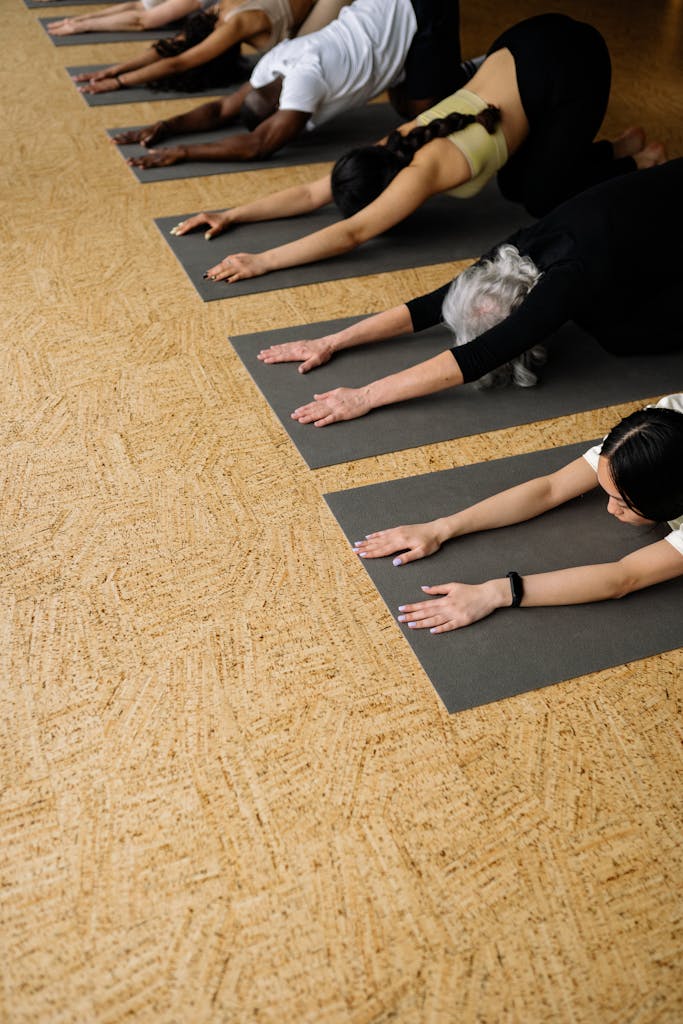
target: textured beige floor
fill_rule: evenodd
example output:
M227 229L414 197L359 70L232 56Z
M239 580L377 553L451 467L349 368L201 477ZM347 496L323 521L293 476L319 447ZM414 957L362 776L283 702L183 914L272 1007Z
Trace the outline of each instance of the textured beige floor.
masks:
M139 44L54 49L20 0L3 0L2 219L1 480L0 1019L13 1022L355 1024L470 1022L672 1024L681 1020L681 655L670 653L449 718L320 498L323 491L594 437L631 407L620 407L313 472L305 468L225 341L228 334L378 309L443 281L452 267L438 267L203 305L156 234L151 217L231 203L316 172L309 168L139 186L110 148L103 128L180 110L172 103L88 109L66 79L63 67L136 53ZM680 63L683 7L673 1L629 6L600 0L563 7L597 22L609 39L616 67L609 131L643 120L678 156L683 152ZM561 4L462 2L465 51L480 51L507 22Z

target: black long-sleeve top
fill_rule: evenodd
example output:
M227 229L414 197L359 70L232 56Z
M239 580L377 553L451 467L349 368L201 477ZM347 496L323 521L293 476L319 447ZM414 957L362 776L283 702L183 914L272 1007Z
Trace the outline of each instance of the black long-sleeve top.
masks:
M633 172L604 182L571 199L534 224L518 231L480 258L492 258L501 244L512 244L542 271L542 276L527 297L506 319L467 344L451 349L466 382L475 380L530 348L571 319L595 336L602 347L619 355L683 349L683 327L666 321L673 306L674 277L680 278L683 231L683 158L646 170ZM441 323L441 307L450 282L435 291L406 303L416 332Z

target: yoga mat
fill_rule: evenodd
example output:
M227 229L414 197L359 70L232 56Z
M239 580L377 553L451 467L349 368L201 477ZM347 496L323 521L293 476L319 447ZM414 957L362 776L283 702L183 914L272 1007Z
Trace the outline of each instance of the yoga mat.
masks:
M196 99L198 104L206 97L227 95L237 90L242 83L237 82L228 86L215 88L202 92L195 92L191 93L172 90L154 90L147 87L128 88L116 90L108 93L92 94L80 94L89 106L113 105L137 102L160 100L173 100L178 99L191 100ZM94 72L111 65L103 64L73 66L66 68L67 73L71 76L84 72ZM76 89L77 83L73 83Z
M540 382L535 388L512 387L483 391L467 385L375 410L362 418L318 428L291 420L291 410L312 400L314 395L341 386L358 387L429 358L449 347L453 338L444 326L412 336L342 351L327 364L302 375L297 372L298 363L265 364L256 359L259 350L273 344L334 333L357 321L358 317L234 337L231 343L307 464L315 468L485 432L674 391L683 383L683 353L621 359L610 355L573 323L567 323L547 343L549 362L539 370Z
M86 44L123 42L132 41L152 41L173 36L179 31L180 23L174 23L154 30L138 31L96 32L86 32L65 36L54 36L47 32L47 24L60 19L53 15L47 18L39 19L49 39L57 46L82 45Z
M65 0L65 3L60 0L48 0L48 2L40 2L40 0L24 0L25 6L30 9L46 9L76 6L95 5L104 9L110 5L117 0L87 0Z
M191 161L167 167L146 170L134 167L129 168L139 181L144 183L263 169L274 166L292 166L332 161L356 145L373 142L381 138L395 127L400 120L389 104L377 103L346 112L315 131L306 132L272 156L261 160L241 161ZM210 132L176 136L160 143L158 147L215 142L234 134L243 133L245 127L238 125ZM124 160L149 152L139 144L118 147ZM110 137L140 126L129 126L107 130Z
M473 625L449 633L433 635L427 630L411 630L397 623L449 712L459 711L679 647L683 641L683 577L613 601L563 607L504 609ZM395 568L390 558L363 561L371 579L394 617L400 605L425 600L419 586L451 582L476 583L503 576L512 569L523 575L580 565L615 560L666 535L667 528L621 526L607 511L605 492L594 492L527 523L449 541L435 556ZM513 484L556 470L591 447L584 443L325 495L326 501L351 543L369 533L396 525L427 521L459 510ZM357 557L349 549L348 560Z
M203 273L227 255L238 252L258 252L281 245L323 228L339 220L340 216L334 205L304 216L280 220L238 225L225 234L207 243L201 231L182 237L170 236L170 228L193 214L185 213L156 220L159 229L203 300L208 301L394 270L411 268L479 255L531 220L521 207L503 199L493 181L483 192L473 199L461 200L443 195L432 198L404 222L382 236L372 240L350 253L308 265L291 268L232 284L203 280Z

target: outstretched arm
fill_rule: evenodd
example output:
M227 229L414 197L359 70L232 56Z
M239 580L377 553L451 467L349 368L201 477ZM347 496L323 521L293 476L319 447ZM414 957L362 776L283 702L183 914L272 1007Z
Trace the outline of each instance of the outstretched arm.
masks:
M683 575L683 556L664 539L624 557L616 562L583 566L523 577L524 594L521 607L571 605L620 598L628 594ZM443 596L419 603L400 606L398 619L410 628L429 628L431 633L440 633L463 627L487 616L497 609L510 606L512 599L508 578L498 578L475 586L456 583L420 588L427 594Z
M183 235L209 223L210 229L204 233L207 239L215 237L233 224L246 223L295 216L317 209L331 201L332 196L329 175L308 184L294 187L264 197L251 203L236 207L217 214L200 213L176 225L170 232L175 235Z
M353 216L293 242L259 254L233 254L208 270L207 276L214 280L238 281L287 267L296 266L329 258L351 250L399 223L416 210L429 197L442 189L437 178L429 171L434 169L429 161L417 165L412 164L402 170L378 198Z
M247 12L237 16L226 23L218 23L215 29L201 42L179 54L169 57L160 57L155 50L156 59L152 65L135 69L125 69L112 72L118 79L96 82L92 82L80 91L86 92L96 92L111 91L118 88L135 87L195 68L218 57L233 45L250 36L260 29L245 29L244 22L251 19L252 13L258 24L262 24L260 18L268 18L260 12Z
M357 418L378 407L434 393L463 383L463 376L451 351L447 350L428 360L402 371L370 383L364 387L353 389L344 387L314 395L314 401L293 411L292 418L304 424L312 423L319 428L333 423Z
M151 149L148 155L130 158L127 162L132 166L147 168L170 165L193 160L198 161L244 161L260 159L270 155L299 135L305 125L309 115L301 112L286 110L277 112L263 122L252 132L245 132L233 135L212 143L166 147L157 150Z
M229 95L201 105L183 114L161 121L149 126L121 133L111 138L116 145L139 144L150 146L167 138L175 136L214 130L229 124L238 116L242 104L251 87L247 81L237 91Z
M81 87L79 91L84 92L111 91L121 87L116 81L116 77L132 71L152 65L159 61L160 57L154 47L150 47L141 54L141 56L129 62L108 66L96 72L85 72L77 74L72 78L77 83L88 83ZM98 89L94 88L100 83L104 88Z
M533 479L498 493L459 512L426 523L392 528L372 533L354 545L355 551L363 558L385 557L398 552L405 552L394 560L394 565L402 565L434 553L448 540L474 533L503 527L532 519L595 488L598 484L596 472L584 458L580 457L554 473Z
M48 31L54 35L69 35L84 32L107 31L141 31L153 29L167 25L175 20L179 20L198 8L198 0L168 0L147 11L139 0L135 0L107 8L94 14L84 14L51 22L48 26Z
M413 326L407 306L404 304L364 319L342 331L316 339L295 341L272 346L259 352L258 359L267 364L303 360L298 370L301 374L328 362L334 354L348 348L395 337L413 332Z

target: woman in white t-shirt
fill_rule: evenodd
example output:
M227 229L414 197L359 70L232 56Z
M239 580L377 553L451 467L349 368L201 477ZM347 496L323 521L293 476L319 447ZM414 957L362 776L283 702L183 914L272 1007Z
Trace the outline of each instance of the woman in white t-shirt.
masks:
M401 526L369 534L366 539L355 543L355 552L364 558L384 557L401 552L392 563L399 566L435 553L445 541L473 533L526 521L600 486L608 496L607 511L623 524L669 523L671 533L617 561L524 576L515 572L475 585L454 583L420 588L432 599L399 607L398 620L412 629L428 628L433 633L442 633L474 623L500 608L578 604L622 597L629 593L683 575L683 394L674 394L621 420L599 444L555 473L522 483L450 516L421 524Z

